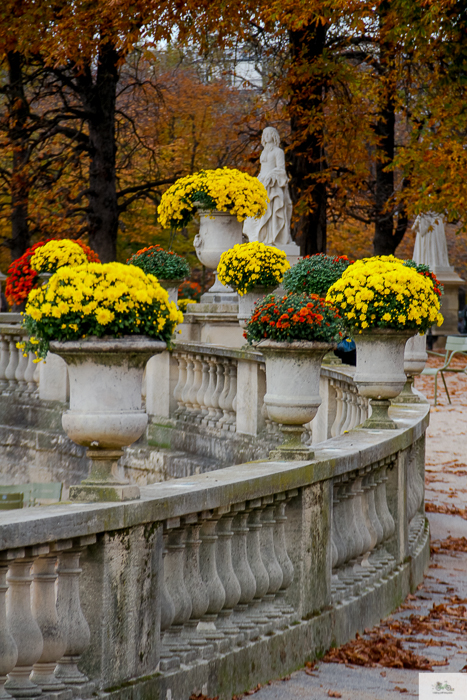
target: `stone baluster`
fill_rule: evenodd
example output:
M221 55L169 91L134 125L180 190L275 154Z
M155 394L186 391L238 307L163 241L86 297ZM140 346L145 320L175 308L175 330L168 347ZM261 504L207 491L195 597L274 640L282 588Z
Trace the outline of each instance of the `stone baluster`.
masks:
M186 384L187 374L187 368L186 355L177 353L175 357L178 363L178 381L174 389L174 397L177 402L177 408L174 413L174 417L179 418L184 413L185 407L182 398L182 393Z
M65 689L65 685L58 680L54 673L57 664L66 651L67 641L64 628L59 622L56 605L55 592L55 585L58 575L55 570L57 562L57 555L56 551L51 552L35 559L33 566L32 609L34 617L42 633L43 645L42 655L34 665L31 680L44 691L57 692ZM60 549L69 549L72 545L72 541L58 543Z
M35 363L35 367L33 376L33 380L36 388L35 387L34 395L37 396L39 395L40 374L40 363Z
M367 472L363 482L363 486L366 495L367 515L371 525L370 531L372 532L372 549L375 549L382 541L384 533L383 528L376 512L375 497L375 492L376 486L374 478L373 468L369 466L366 471Z
M15 376L16 370L18 365L19 357L19 352L16 346L17 339L13 336L10 336L9 345L9 362L7 367L5 371L5 377L8 381L8 392L10 393L15 391L17 387Z
M352 418L352 396L349 385L344 385L343 390L344 414L344 421L341 430L341 434L343 434L349 430L351 426Z
M249 562L247 547L247 538L249 530L247 523L250 511L244 502L233 506L233 511L237 513L233 521L232 528L233 533L232 548L232 561L234 570L240 584L241 594L236 609L241 613L245 613L249 605L253 601L256 590L256 581Z
M418 511L422 502L424 493L424 486L418 470L416 460L412 458L408 460L407 467L407 519L409 523Z
M30 352L28 354L28 362L26 370L24 375L24 379L27 385L25 392L30 395L34 394L36 390L36 384L34 380L34 376L36 368L36 364L34 361L35 357L34 353Z
M6 700L12 697L5 689L4 685L7 679L7 674L13 670L17 663L18 655L18 650L14 639L11 633L7 622L6 595L8 588L6 580L9 565L9 561L15 557L15 552L5 551L0 554L0 700Z
M264 507L261 518L262 525L261 534L261 554L264 565L268 575L269 583L268 589L265 595L265 601L270 604L272 603L278 590L279 590L282 584L283 573L275 552L274 542L275 512L274 497L271 495L262 498L262 503Z
M186 381L182 391L181 399L184 407L184 410L181 417L185 420L189 420L194 408L191 403L190 398L194 381L194 358L189 354L185 355L186 361Z
M387 477L386 472L387 468L387 464L382 463L375 477L376 486L375 497L376 513L377 511L378 518L383 528L383 542L385 541L393 535L395 531L395 525L394 520L389 510L387 501L386 486Z
M221 393L218 400L219 409L223 414L218 418L217 425L218 428L224 428L224 424L226 424L228 419L227 400L230 390L230 360L227 359L222 362L217 364L222 365L223 369L223 385Z
M331 429L331 436L334 437L338 436L342 434L342 427L344 424L346 415L345 414L345 404L343 387L343 383L338 380L333 380L333 385L336 391L336 403L337 407L335 420Z
M236 405L235 401L237 392L237 366L233 361L229 367L229 375L230 379L229 384L229 392L226 401L226 410L227 414L226 419L222 426L224 430L228 430L232 432L236 432Z
M348 475L342 475L341 480L339 494L341 520L339 522L339 529L344 539L346 554L344 563L356 558L361 552L363 548L363 542L360 536L360 533L355 524L355 513L353 505L354 497Z
M207 589L201 576L199 551L201 543L200 534L200 529L205 516L210 514L201 513L199 516L193 515L187 516L182 520L187 528L187 534L185 542L185 563L184 572L186 587L191 598L191 617L187 624L187 631L190 644L201 647L206 645L206 641L197 633L197 629L200 619L206 614L209 604L209 598ZM212 654L213 647L210 648Z
M198 625L198 629L208 640L214 644L216 651L221 652L228 650L231 643L217 627L216 622L219 615L225 604L226 596L225 589L219 576L216 556L217 552L217 542L218 538L217 529L218 520L224 513L229 511L229 507L224 507L216 510L210 519L204 522L200 531L202 543L200 549L200 567L201 575L207 590L209 599L208 609Z
M367 525L367 520L365 510L365 501L364 497L365 493L362 487L362 482L364 473L360 469L354 476L353 482L351 488L354 495L353 501L353 505L355 516L355 523L360 535L361 543L361 550L358 556L363 555L370 551L372 542L372 537Z
M225 363L221 362L216 357L216 386L214 394L212 398L213 407L215 411L214 419L209 424L217 427L221 427L220 422L223 419L224 413L223 409L220 404L224 389L226 377ZM226 398L228 395L227 391Z
M66 639L66 649L55 670L56 677L67 685L75 687L81 691L92 686L87 676L78 670L78 664L81 656L90 644L90 629L82 610L80 600L79 583L82 570L79 565L81 555L87 546L94 544L96 540L96 535L90 535L77 538L70 549L60 552L57 570L58 575L57 598L57 614Z
M202 381L202 364L200 355L196 355L193 359L193 383L190 390L188 399L191 407L189 418L192 422L197 422L201 409L201 408L197 400Z
M358 425L359 421L358 396L358 392L356 386L351 386L349 389L350 399L350 403L351 415L350 424L348 430L352 430Z
M214 405L214 396L216 389L216 380L217 376L216 367L216 361L214 356L210 356L205 359L208 363L208 385L204 400L207 411L202 420L203 425L208 426L212 420L214 425L214 419L216 415L216 411Z
M196 423L202 423L208 415L208 409L205 401L209 385L209 358L205 356L200 356L201 370L201 384L197 394L197 398L196 400L199 407L199 412L196 418Z
M15 378L17 386L17 392L21 393L27 391L27 382L25 379L25 373L27 369L29 361L28 354L27 352L26 355L22 349L18 349L18 362L15 373ZM24 337L19 340L23 341Z
M348 534L348 529L345 504L345 499L342 495L343 488L342 484L339 480L335 480L333 485L332 526L332 538L336 548L337 558L332 568L338 568L344 564L350 557L349 549L347 540Z
M224 605L219 614L219 628L226 634L234 637L239 641L243 641L243 635L239 639L239 629L231 624L231 617L233 610L240 600L241 594L241 587L233 567L232 556L232 540L233 536L232 523L236 512L230 512L222 516L218 523L217 530L218 539L217 540L216 561L218 574L225 592L225 600Z
M8 387L9 383L6 374L6 370L9 364L10 358L10 348L9 343L8 336L2 335L0 337L0 390L1 392L5 391Z
M169 519L164 522L163 545L163 550L162 554L163 562L163 573L161 583L160 595L161 599L161 637L163 642L160 654L160 670L163 672L180 666L180 658L172 654L164 643L168 631L175 617L175 606L169 591L169 587L171 572L170 567L166 566L168 549L167 550L168 540L168 534L171 527L177 527L180 521L178 519Z
M167 554L164 562L166 581L174 607L174 613L171 625L165 632L163 641L164 645L184 663L188 663L196 658L197 654L182 638L182 634L184 627L188 622L192 613L192 606L191 597L185 582L185 543L188 529L180 525L180 520L178 526L169 530L166 544ZM172 519L172 525L176 519Z
M29 679L34 664L39 660L43 651L43 643L41 631L32 613L31 606L31 568L36 556L48 552L48 546L40 546L18 551L18 557L11 562L7 577L9 588L9 598L7 612L7 623L11 634L15 641L18 652L17 664L9 673L5 688L13 697L30 698L35 698L41 695L41 689Z
M293 582L294 572L294 568L287 551L285 524L287 521L286 512L286 505L293 496L298 495L298 491L292 491L287 494L276 494L275 499L276 506L274 530L274 546L276 557L282 571L282 581L279 589L277 595L279 606L284 612L290 612L290 608L285 605L285 597L288 589Z
M252 619L262 625L268 622L261 613L259 609L259 605L268 591L269 587L269 576L261 555L261 531L262 527L261 514L262 504L260 499L254 501L250 501L248 505L251 510L248 522L247 549L248 555L248 560L255 579L256 586L254 598L251 604Z
M169 631L174 635L180 636L183 625L188 622L192 611L191 597L186 587L184 573L186 529L179 527L169 530L166 545L167 553L164 565L165 569L166 581L174 607L174 613L171 625Z

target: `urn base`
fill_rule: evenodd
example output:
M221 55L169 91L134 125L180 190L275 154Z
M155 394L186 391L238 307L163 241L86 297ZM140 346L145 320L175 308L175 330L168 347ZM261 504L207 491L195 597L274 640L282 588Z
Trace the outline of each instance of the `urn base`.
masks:
M309 446L305 445L301 442L301 438L303 431L303 426L279 425L284 437L284 442L269 453L269 459L275 461L306 461L314 458L314 452Z
M140 498L140 491L137 485L130 484L117 476L117 463L122 454L122 450L93 450L87 449L87 455L91 461L91 468L89 477L77 485L70 486L69 501L89 502L122 501L135 500Z
M103 485L82 483L78 485L70 486L69 496L69 500L73 502L85 502L89 503L104 502L118 502L136 500L140 498L140 491L138 486L129 484L123 485L113 485L109 484Z
M390 400L384 399L379 400L371 399L370 403L372 411L371 415L360 427L366 429L373 429L394 430L398 429L398 425L389 417L388 410L391 405Z

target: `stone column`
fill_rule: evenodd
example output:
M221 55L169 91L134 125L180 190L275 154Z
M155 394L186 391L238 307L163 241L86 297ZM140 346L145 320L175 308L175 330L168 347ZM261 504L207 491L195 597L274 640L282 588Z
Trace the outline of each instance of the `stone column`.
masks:
M11 563L7 577L9 588L9 602L7 612L7 622L10 632L14 639L18 650L17 666L8 674L8 680L5 685L6 690L14 697L29 698L35 698L41 695L41 689L29 679L34 664L40 659L43 651L42 633L32 614L31 605L31 568L37 554L48 553L48 546L43 547L36 547L18 551L18 557Z
M16 665L18 657L18 650L14 638L10 632L7 619L6 602L6 593L8 589L6 578L9 566L8 562L10 558L15 557L13 553L7 551L0 554L0 700L5 700L12 697L4 688L8 673L11 672Z

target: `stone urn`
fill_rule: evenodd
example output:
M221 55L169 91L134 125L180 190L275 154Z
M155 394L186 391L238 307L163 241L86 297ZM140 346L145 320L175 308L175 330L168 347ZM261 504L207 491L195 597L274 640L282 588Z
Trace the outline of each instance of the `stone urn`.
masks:
M397 424L387 415L391 400L400 394L406 382L406 376L404 370L404 354L406 342L413 334L413 330L401 330L381 328L376 328L365 332L353 334L356 345L357 357L356 372L354 376L354 380L361 395L369 398L372 411L371 415L360 427L380 429L397 429Z
M241 327L245 327L253 311L254 306L257 301L274 291L275 287L256 286L250 291L243 295L238 295L238 305L239 307L237 317Z
M257 349L264 355L266 367L266 393L264 400L270 418L279 424L284 437L284 443L278 448L270 453L270 458L280 460L303 460L312 458L315 453L307 446L302 444L301 438L304 431L304 425L313 420L322 402L319 391L321 362L326 353L336 346L330 343L305 341L279 342L265 339L257 345Z
M198 209L200 221L199 231L194 240L194 245L197 257L204 266L215 271L216 279L214 285L210 288L207 298L202 301L231 302L237 303L237 294L233 289L222 284L217 278L217 269L222 253L236 245L242 243L243 230L243 224L237 220L236 216L229 213L215 210L210 211Z
M417 334L407 340L404 355L404 371L406 375L406 383L402 391L395 400L394 398L392 403L427 403L426 399L422 398L413 391L414 380L415 376L421 374L426 364L428 357L426 349L426 334L421 335Z
M170 302L178 303L178 290L184 279L162 279L158 278L159 283L168 293Z
M131 485L118 476L117 463L122 454L122 448L138 440L146 429L148 418L142 407L141 389L144 369L149 358L165 350L167 343L142 336L133 335L120 338L89 338L77 341L55 341L50 344L51 351L63 358L68 365L70 388L70 408L62 415L62 425L69 438L78 444L87 447L87 455L91 461L90 475L80 485L70 486L70 501L119 501L139 498L139 487Z

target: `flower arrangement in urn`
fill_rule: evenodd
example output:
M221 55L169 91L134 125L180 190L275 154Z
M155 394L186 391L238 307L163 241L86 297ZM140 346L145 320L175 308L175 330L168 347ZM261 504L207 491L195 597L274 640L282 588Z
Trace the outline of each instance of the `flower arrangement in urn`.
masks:
M203 170L179 179L163 194L158 208L159 222L165 228L182 229L190 222L198 209L212 211L216 210L226 212L236 216L239 221L243 221L248 217L260 218L265 212L269 201L265 187L260 183L258 179L236 169L224 167L213 170Z
M139 268L118 263L88 263L77 267L61 266L46 285L30 292L23 323L30 334L30 339L25 346L25 350L34 351L38 357L44 358L48 351L50 342L77 340L88 337L110 336L116 338L136 334L156 338L169 343L175 326L184 319L174 303L169 303L167 292L161 287L154 275L147 275Z
M354 337L357 347L357 369L354 379L361 394L371 399L372 414L363 426L376 429L398 427L388 416L389 400L398 396L407 381L404 371L404 351L407 340L417 333L423 333L434 323L441 325L443 319L440 314L439 287L433 275L425 270L417 271L417 267L391 256L379 256L358 261L347 268L340 279L330 287L326 299L338 308L345 324Z
M303 257L290 269L284 274L283 287L288 292L314 294L325 297L329 287L337 281L352 262L347 256L331 256L321 253Z
M146 274L151 274L155 276L160 280L173 280L177 281L184 280L190 275L190 267L188 263L184 258L172 251L167 251L157 244L152 246L144 248L138 251L128 259L127 264L136 266L143 270Z
M141 404L141 390L144 367L150 357L166 349L176 325L183 320L183 316L153 275L147 275L138 267L114 263L103 264L90 263L75 267L60 267L47 284L31 292L23 323L30 334L30 340L22 346L25 351L32 350L44 358L49 348L67 362L70 382L70 409L62 415L63 429L73 441L88 448L87 455L91 461L91 475L80 485L70 487L70 499L90 501L109 500L126 500L140 497L138 487L127 483L117 473L117 462L124 446L130 445L142 435L147 425L147 415Z
M369 329L386 328L424 332L434 323L441 324L439 296L430 277L420 273L414 268L392 256L380 256L360 260L351 265L330 288L326 298L339 309L346 326L355 334Z
M307 459L313 456L312 450L301 443L304 425L314 418L321 403L319 391L321 362L325 354L332 349L342 336L343 328L338 312L317 295L289 294L279 299L271 295L257 302L244 334L249 344L254 344L265 355L267 392L264 399L270 418L280 424L284 437L284 443L276 450L271 453L271 457L277 459Z
M275 287L281 283L285 272L290 268L285 252L277 248L257 241L236 245L222 254L217 270L219 279L222 283L233 287L241 297L258 286L268 288Z
M25 251L23 255L12 263L8 269L8 273L5 292L8 301L11 305L16 304L18 307L26 301L31 290L36 287L40 280L38 272L31 265L31 259L39 248L44 246L54 239L47 239L36 243ZM85 253L87 262L100 262L99 258L95 252L79 239L75 241Z
M45 273L54 274L60 267L69 266L76 266L84 264L88 261L86 254L80 245L74 241L69 239L62 240L51 240L36 250L30 261L31 267L38 273Z
M247 324L244 336L249 344L258 343L265 339L281 342L292 343L298 341L316 341L328 343L337 343L343 336L343 324L338 312L322 298L317 295L291 294L276 298L273 294L267 296L256 304L251 318Z

